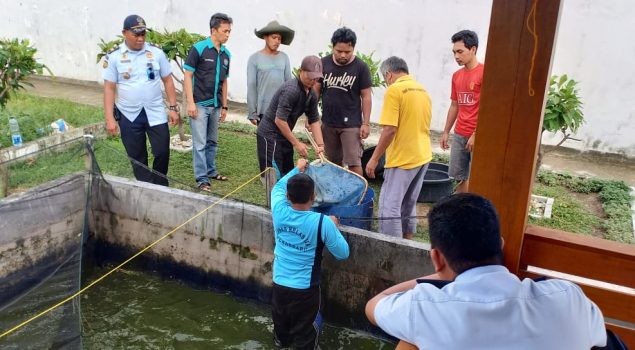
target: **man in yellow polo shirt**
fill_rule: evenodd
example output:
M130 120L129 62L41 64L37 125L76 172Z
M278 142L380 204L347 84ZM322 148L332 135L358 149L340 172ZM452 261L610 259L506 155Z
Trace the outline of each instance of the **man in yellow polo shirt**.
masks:
M399 219L380 220L380 232L393 236L411 239L416 231L416 203L428 165L432 158L430 135L431 107L431 100L425 89L408 74L408 67L403 59L394 56L385 60L381 65L380 70L388 86L384 98L383 107L379 122L383 127L380 138L373 154L366 167L366 172L369 178L375 178L375 169L381 156L386 153L384 177L379 200L379 216Z

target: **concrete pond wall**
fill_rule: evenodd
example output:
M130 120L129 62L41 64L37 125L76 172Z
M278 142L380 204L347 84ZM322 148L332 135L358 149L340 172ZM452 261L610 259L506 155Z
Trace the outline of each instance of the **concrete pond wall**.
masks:
M274 242L271 215L269 209L225 199L156 245L141 258L143 268L150 269L191 282L215 288L228 289L236 293L268 302L270 295ZM366 301L378 292L397 282L431 273L432 267L429 261L429 245L388 237L377 233L344 226L341 230L350 246L350 258L344 261L337 261L325 251L322 274L323 308L327 319L362 328L368 327L363 312ZM113 177L106 177L106 181L96 181L94 189L91 218L91 228L100 247L111 247L103 255L98 248L96 254L113 257L113 250L122 253L115 260L124 258L151 243L214 203L219 198Z
M138 257L127 268L136 268L175 278L194 285L229 291L268 303L270 295L274 243L271 213L265 208L229 200L224 200L203 213ZM107 263L118 264L216 202L218 198L110 176L93 181L89 209L89 228L91 233L83 254L101 264ZM40 186L23 194L12 196L0 201L0 286L16 285L22 273L59 256L65 251L80 244L88 178L84 175L73 175ZM376 233L343 226L342 231L350 246L350 258L344 261L336 261L325 251L322 275L323 312L328 321L363 329L369 328L363 313L365 302L379 291L397 282L431 273L428 245L384 236Z

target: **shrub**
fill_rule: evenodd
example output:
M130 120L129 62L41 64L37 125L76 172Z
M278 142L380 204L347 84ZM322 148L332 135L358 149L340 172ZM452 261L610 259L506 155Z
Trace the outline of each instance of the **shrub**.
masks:
M582 110L582 103L578 95L577 82L566 75L558 76L555 75L551 77L547 101L543 118L543 130L551 132L562 132L565 137L569 136L568 132L575 133L584 122L584 118Z
M37 49L30 45L29 40L7 39L0 39L0 108L4 108L12 93L16 92L20 89L24 89L25 85L33 86L26 81L28 77L34 74L42 74L45 69L51 74L50 70L45 65L38 62L35 57Z

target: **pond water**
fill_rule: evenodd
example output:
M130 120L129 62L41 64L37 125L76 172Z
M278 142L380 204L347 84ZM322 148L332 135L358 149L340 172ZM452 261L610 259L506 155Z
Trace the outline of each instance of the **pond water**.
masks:
M273 344L271 334L273 326L270 315L270 307L250 300L238 299L230 295L207 290L197 290L174 281L135 271L123 270L113 274L85 293L81 300L84 349L126 348L134 349L277 349ZM320 338L320 349L394 349L395 344L355 330L334 326L327 323ZM107 271L102 269L91 268L85 281L91 281Z

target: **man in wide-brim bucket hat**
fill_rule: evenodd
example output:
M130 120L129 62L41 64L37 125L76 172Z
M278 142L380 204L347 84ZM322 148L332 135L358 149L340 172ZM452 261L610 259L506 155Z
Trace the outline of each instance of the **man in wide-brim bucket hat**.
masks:
M276 33L280 34L282 37L281 43L285 45L290 45L294 37L295 31L285 26L280 24L276 20L269 22L266 26L259 30L255 29L254 32L257 37L263 39L265 35Z
M266 26L259 30L254 30L256 36L265 42L264 48L256 52L249 57L247 68L247 101L248 113L247 117L253 125L257 125L266 111L273 96L280 86L286 81L292 79L292 71L288 56L283 52L279 50L281 44L288 45L292 42L294 35L294 31L288 27L280 25L277 21L271 21Z

